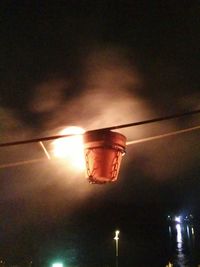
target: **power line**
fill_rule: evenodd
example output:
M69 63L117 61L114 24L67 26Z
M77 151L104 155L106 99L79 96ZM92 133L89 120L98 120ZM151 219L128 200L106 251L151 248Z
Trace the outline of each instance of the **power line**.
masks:
M134 122L127 124L118 125L104 128L96 129L87 131L86 133L98 131L116 130L118 129L127 128L142 125L149 124L157 122L169 120L187 116L194 115L200 113L200 109L191 111L183 113L182 113L166 116L155 118L147 120L140 121L138 122ZM37 138L19 141L9 142L4 143L0 143L0 147L4 147L11 146L26 144L31 143L48 141L56 139L68 137L76 135L77 134L68 134L64 135L58 135L46 137Z
M43 143L43 142L40 141L39 143L47 158L50 160L51 158L46 148Z
M48 160L45 156L45 158L32 159L32 160L21 161L9 163L3 164L0 165L0 169L6 168L15 167L23 165L31 164L36 163L43 161L48 161Z
M25 144L41 142L55 140L55 139L64 138L76 135L74 134L68 134L64 135L58 135L46 137L37 138L25 140L9 142L4 143L0 143L0 147L6 147L10 146L21 145Z
M171 132L164 134L148 137L131 141L126 142L126 144L127 146L137 144L146 142L151 141L168 137L173 136L180 134L189 132L197 130L200 130L200 125L196 126L184 129ZM42 158L31 160L22 161L5 164L0 165L0 169L6 168L19 166L22 165L31 164L43 161L48 161L49 158L47 157L43 158Z
M190 132L196 130L200 130L200 124L199 126L195 126L190 128L179 130L172 132L164 134L154 136L141 139L137 140L129 141L126 143L127 146L130 145L146 142L155 140L168 137L170 136L174 136L180 134Z
M191 111L188 112L180 113L172 115L160 117L147 120L125 124L114 126L113 126L106 128L100 129L103 130L114 130L122 128L126 128L136 126L148 124L158 122L174 119L186 116L194 115L200 113L200 109Z

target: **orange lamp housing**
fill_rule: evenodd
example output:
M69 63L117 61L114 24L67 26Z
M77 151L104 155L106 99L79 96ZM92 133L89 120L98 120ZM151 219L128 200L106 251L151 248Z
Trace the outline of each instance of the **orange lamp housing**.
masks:
M102 184L116 181L118 176L119 171L122 157L125 153L126 141L126 137L120 133L109 131L98 130L90 132L84 134L84 152L86 164L86 174L88 179L90 183L97 184Z

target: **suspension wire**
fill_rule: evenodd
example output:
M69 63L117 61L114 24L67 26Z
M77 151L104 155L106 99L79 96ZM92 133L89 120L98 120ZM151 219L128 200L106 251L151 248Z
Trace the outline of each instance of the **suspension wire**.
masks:
M23 165L31 164L40 162L44 161L48 161L49 160L45 157L46 158L40 158L31 160L21 161L11 163L3 164L0 165L0 169L6 168L15 167Z
M0 143L0 147L4 147L11 146L27 144L32 143L48 141L53 140L60 138L64 138L69 137L77 135L75 134L67 134L65 135L58 135L46 137L37 138L25 140L19 141L10 142L4 143ZM76 134L78 135L80 135L80 134Z
M43 142L40 141L39 144L41 147L46 156L50 161L51 157L43 143Z
M164 134L154 136L141 139L130 141L126 142L126 145L129 146L129 145L141 143L150 141L159 139L168 137L170 136L174 136L180 134L185 133L196 130L200 130L200 125L198 126L197 126L185 129L179 130Z
M97 131L101 131L114 130L131 127L136 126L153 123L163 121L169 120L186 116L193 115L200 113L200 109L196 110L195 110L183 113L161 117L151 119L132 123L119 125L103 128L91 130L90 130L85 133L89 133ZM76 135L81 135L79 134L67 134L65 135L58 135L46 137L36 138L27 140L17 141L12 142L0 143L0 147L14 146L17 145L32 143L39 142L54 140L55 139L68 137Z
M193 115L200 113L200 109L191 111L188 112L180 113L172 115L161 117L151 119L147 120L125 124L113 126L107 128L103 128L100 130L114 130L118 129L131 127L136 126L147 124L163 121L168 120L174 119L186 116Z
M142 143L158 139L160 139L172 136L197 130L200 130L200 125L196 126L184 129L171 132L164 134L154 136L140 139L126 142L126 144L127 146L135 144ZM48 160L47 156L46 158L43 158L31 160L22 161L11 163L6 164L2 164L0 165L0 169L5 168L13 167L22 165L35 163L43 161L48 161Z

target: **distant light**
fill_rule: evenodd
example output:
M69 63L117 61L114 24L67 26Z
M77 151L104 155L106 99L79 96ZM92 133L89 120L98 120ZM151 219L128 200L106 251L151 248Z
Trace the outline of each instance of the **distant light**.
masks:
M119 240L119 236L120 232L121 231L117 230L115 232L115 237L114 238L115 240Z
M63 263L54 263L53 262L52 267L63 267L64 266Z
M64 138L56 139L56 140L52 142L53 149L53 153L56 158L59 158L65 160L69 163L69 165L75 168L75 169L84 170L85 168L84 150L83 139L83 135L85 131L82 128L74 126L72 126L66 128L59 132L60 135L74 134L74 136Z
M175 219L174 219L177 223L181 223L181 216L175 216Z

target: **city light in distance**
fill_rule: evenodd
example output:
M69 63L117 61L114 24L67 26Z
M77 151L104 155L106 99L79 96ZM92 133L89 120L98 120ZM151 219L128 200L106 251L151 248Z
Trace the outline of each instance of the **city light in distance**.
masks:
M175 220L177 223L181 223L181 216L175 216Z
M120 232L121 231L117 230L115 232L115 237L114 238L115 240L119 240L119 236Z
M83 171L85 169L84 148L83 139L84 129L74 126L70 126L72 127L67 127L61 130L58 134L61 135L74 134L74 136L64 138L56 139L56 140L52 142L53 152L54 157L64 160L69 164L69 166L77 170Z
M194 218L192 214L186 215L180 214L182 215L168 215L167 218L168 222L174 223L173 222L180 224L190 223L190 224L192 223Z

